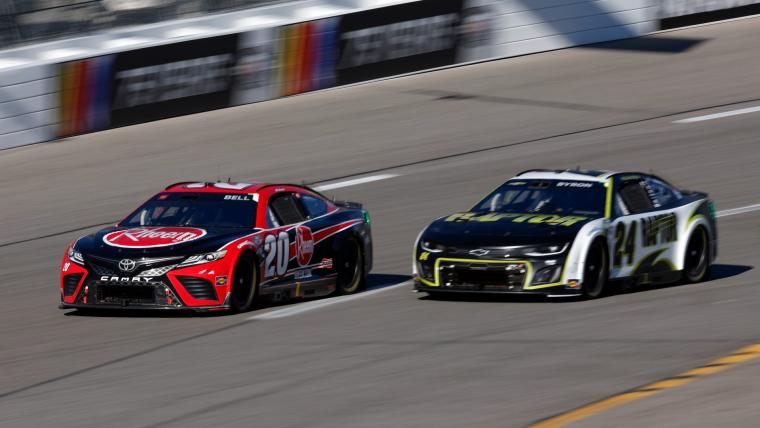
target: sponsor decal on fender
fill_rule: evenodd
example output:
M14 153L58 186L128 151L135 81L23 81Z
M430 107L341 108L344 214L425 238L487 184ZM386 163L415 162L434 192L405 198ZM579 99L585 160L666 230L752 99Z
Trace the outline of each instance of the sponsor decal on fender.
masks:
M215 285L218 286L222 286L227 285L228 279L226 275L222 276L216 276L215 279Z
M300 266L308 265L312 258L314 251L314 238L311 229L307 226L300 225L296 227L296 240L295 244L296 248L296 257Z
M103 236L103 242L112 246L124 248L148 248L169 246L189 242L205 236L207 232L203 229L188 227L145 227L111 232Z

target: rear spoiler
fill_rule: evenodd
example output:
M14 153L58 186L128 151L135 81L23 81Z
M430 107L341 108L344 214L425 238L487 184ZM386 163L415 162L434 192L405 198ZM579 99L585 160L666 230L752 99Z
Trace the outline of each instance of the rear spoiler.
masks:
M347 201L336 201L338 200L332 202L337 206L345 208L357 209L361 209L363 208L363 204L357 202Z

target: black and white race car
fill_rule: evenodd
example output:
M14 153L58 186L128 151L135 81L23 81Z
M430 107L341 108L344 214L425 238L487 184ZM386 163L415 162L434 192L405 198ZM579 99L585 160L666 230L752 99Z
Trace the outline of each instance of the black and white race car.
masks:
M602 295L609 280L620 280L634 284L666 283L679 281L700 282L709 276L710 266L717 254L717 234L714 205L704 193L677 189L659 177L644 173L574 170L529 170L507 181L475 205L470 211L453 214L439 218L423 230L415 243L413 269L416 290L434 294L450 292L521 293L594 298Z

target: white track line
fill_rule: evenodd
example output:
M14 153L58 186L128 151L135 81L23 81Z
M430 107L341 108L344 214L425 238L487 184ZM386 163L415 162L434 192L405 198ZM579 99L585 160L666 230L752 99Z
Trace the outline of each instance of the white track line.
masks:
M398 284L373 289L357 294L345 296L329 298L298 304L294 306L269 312L264 314L253 316L246 319L250 320L268 320L281 318L295 315L333 305L345 302L359 299L380 293L389 290L405 286L411 285L411 281L405 281Z
M719 211L716 213L716 217L721 217L735 215L755 211L760 210L760 204L754 204L752 205Z
M380 175L376 175L363 177L355 179L339 182L316 186L314 188L319 191L323 191L330 190L362 184L377 181L393 178L399 176L396 174L382 174Z
M710 120L727 117L738 115L760 112L760 106L728 111L720 113L711 114L673 121L673 123L690 123Z

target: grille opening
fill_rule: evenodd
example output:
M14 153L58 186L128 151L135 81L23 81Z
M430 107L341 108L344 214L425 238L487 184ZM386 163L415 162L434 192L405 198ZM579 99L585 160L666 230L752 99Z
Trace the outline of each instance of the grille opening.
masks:
M97 299L99 303L120 304L151 304L156 302L155 298L154 287L137 285L101 285L97 287Z
M73 274L65 275L63 280L64 286L64 295L69 296L73 295L76 290L76 288L83 275L82 273Z
M177 278L188 293L196 299L201 300L217 300L217 296L213 284L209 281L201 278L185 276L178 276Z
M483 264L456 264L448 266L442 267L440 272L441 280L444 286L456 286L475 287L475 289L492 290L504 290L517 291L521 290L525 279L525 271L522 269L513 269L503 266Z

